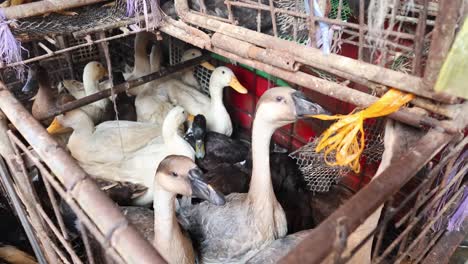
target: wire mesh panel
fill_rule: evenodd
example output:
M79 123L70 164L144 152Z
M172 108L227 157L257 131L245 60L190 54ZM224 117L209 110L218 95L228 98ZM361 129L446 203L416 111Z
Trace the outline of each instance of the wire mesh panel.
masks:
M40 16L22 19L18 20L13 30L15 35L20 35L24 34L30 37L43 37L44 35L65 34L70 34L79 31L91 29L97 27L101 27L123 21L133 22L133 18L126 17L127 9L126 1L122 0L118 0L113 7L102 6L102 4L85 6L73 10L74 14L69 15L53 13L47 16Z
M310 191L317 192L328 192L331 186L339 182L341 178L346 176L351 171L349 167L330 165L336 161L334 159L337 153L331 152L325 157L324 152L317 152L316 148L321 138L317 137L312 139L309 143L291 153L290 156L295 159L298 166L302 173ZM384 148L383 143L383 128L384 122L382 118L373 124L366 124L364 129L365 135L365 147L360 161L369 164L380 162Z

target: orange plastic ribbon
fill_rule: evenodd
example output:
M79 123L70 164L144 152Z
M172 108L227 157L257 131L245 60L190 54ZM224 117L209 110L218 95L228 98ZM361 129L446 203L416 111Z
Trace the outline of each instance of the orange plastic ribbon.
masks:
M331 166L348 166L356 173L360 173L360 165L359 160L365 146L365 137L363 125L365 119L385 116L395 112L414 98L415 95L403 93L395 89L391 89L380 98L380 99L364 110L346 115L336 115L334 116L320 115L311 116L322 120L338 120L323 133L319 142L316 148L316 152L324 151L326 163ZM334 151L336 151L335 160L331 162L329 156Z

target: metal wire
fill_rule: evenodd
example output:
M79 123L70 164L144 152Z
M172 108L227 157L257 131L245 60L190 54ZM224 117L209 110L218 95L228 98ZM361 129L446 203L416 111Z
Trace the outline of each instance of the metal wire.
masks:
M47 16L26 18L18 20L12 30L14 34L18 36L24 34L28 35L30 37L41 37L45 35L53 35L70 34L77 31L89 29L106 24L110 24L125 20L133 21L126 16L126 0L116 0L116 4L112 7L103 7L99 5L92 5L79 8L72 10L79 14L71 16L53 13Z
M319 137L314 138L307 144L290 154L290 157L294 158L301 171L310 191L317 192L328 192L331 186L339 182L341 178L347 175L350 171L349 167L336 166L331 166L326 163L323 152L317 153L315 149L320 139ZM361 159L365 161L368 164L376 163L380 161L383 153L383 120L377 120L377 123L371 125L367 124L365 126L365 139L366 145ZM334 157L334 153L330 153L328 157Z
M170 36L169 41L169 59L170 65L174 65L180 63L183 53L185 49L185 43L182 42ZM199 65L195 66L194 75L200 86L200 91L206 95L210 97L209 90L209 84L211 76L211 71Z

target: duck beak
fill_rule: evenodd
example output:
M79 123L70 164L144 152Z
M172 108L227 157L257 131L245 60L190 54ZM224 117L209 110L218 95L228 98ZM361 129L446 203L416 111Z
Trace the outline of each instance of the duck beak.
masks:
M193 122L194 121L194 117L196 116L189 114L188 115L187 119L189 122Z
M296 112L296 116L299 118L303 118L315 115L323 114L326 115L330 115L330 113L323 108L319 104L315 103L312 102L307 99L304 94L298 91L297 91L292 94L292 96L294 103Z
M215 69L215 68L211 63L207 62L204 62L199 65L211 71L214 71Z
M108 69L103 69L102 76L104 77L108 77L109 75L108 71L106 70Z
M195 142L195 155L197 159L203 159L205 155L205 150L204 141L201 139L197 139Z
M192 189L192 195L198 198L206 200L216 205L225 205L225 200L224 195L220 193L215 190L208 184L203 180L203 172L199 168L195 168L190 170L188 174L190 182Z
M47 129L47 131L48 133L53 135L56 134L60 134L65 133L71 130L67 128L66 128L61 125L57 119L58 118L54 118L52 122Z
M229 86L231 87L239 93L243 94L247 94L248 91L247 90L238 80L234 75L231 79L230 83L229 81Z

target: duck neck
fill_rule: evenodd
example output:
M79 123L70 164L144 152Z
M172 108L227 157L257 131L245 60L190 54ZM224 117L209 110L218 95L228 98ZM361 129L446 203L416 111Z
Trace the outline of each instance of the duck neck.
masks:
M100 91L99 88L99 80L96 79L91 77L90 74L84 74L83 80L84 84L85 93L87 96L96 93ZM98 101L97 101L90 104L99 108L103 109L107 106L108 100L109 99L105 98Z
M155 182L154 201L154 235L153 244L160 254L170 263L180 263L184 264L189 263L193 263L195 258L193 248L190 242L183 234L178 223L175 212L175 194L165 190L158 184L156 178Z
M48 109L53 106L53 95L51 90L50 87L45 87L47 86L40 85L36 96L35 103L42 105L46 105L47 106L46 108Z
M146 47L149 41L148 36L147 38L146 33L141 33L143 34L137 34L137 35L135 39L134 51L135 49L134 58L134 72L140 73L144 73L148 72L151 68L150 62L148 57L146 53ZM136 76L139 77L141 76Z
M182 235L181 229L178 224L175 212L175 194L174 194L163 189L158 183L156 178L154 189L154 212L155 240L160 239L170 239L174 234L177 238L177 235Z
M224 120L224 118L220 118L224 115L228 115L228 114L223 102L223 91L224 87L212 81L210 81L210 88L209 90L211 99L210 102L210 113L214 114L219 117L218 120Z
M264 199L271 200L271 197L275 197L274 195L270 172L269 155L269 147L271 138L275 130L275 127L259 118L255 118L252 131L252 155L253 165L252 174L249 192L249 197L253 200Z
M209 91L211 99L212 105L213 103L218 104L223 104L223 92L224 86L221 85L212 80L210 80L209 87Z
M77 119L75 123L74 121L73 132L69 139L68 144L69 149L71 149L78 150L83 149L83 143L86 142L91 142L91 138L95 128L93 121L90 119L88 115L83 112L84 113L80 113L79 119Z
M83 82L84 88L86 95L90 95L95 93L99 91L99 81L92 77L90 73L86 72L83 76Z
M176 150L176 151L181 149L185 145L186 141L179 135L178 130L178 125L179 124L163 122L162 134L164 143L167 147L167 149Z

